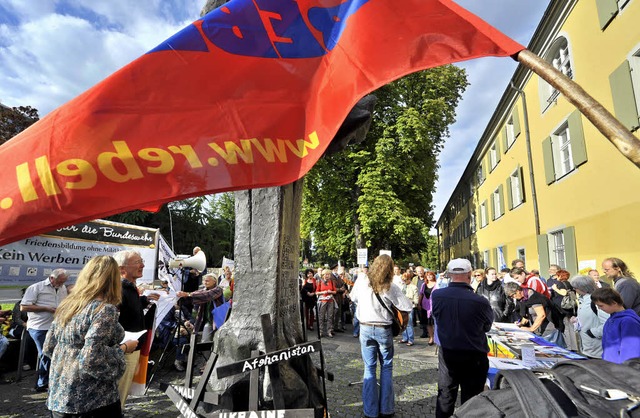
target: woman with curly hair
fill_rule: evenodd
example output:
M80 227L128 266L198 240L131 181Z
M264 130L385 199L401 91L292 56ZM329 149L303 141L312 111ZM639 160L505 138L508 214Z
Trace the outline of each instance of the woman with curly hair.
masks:
M75 286L70 294L57 308L52 326L47 335L43 349L44 355L51 357L50 388L47 404L54 418L71 416L86 417L121 417L121 407L118 390L118 382L125 369L125 353L133 352L139 341L133 340L122 342L126 333L118 321L119 314L117 307L122 298L120 278L120 269L114 258L109 256L98 256L91 259L80 272Z
M629 269L624 261L615 257L611 257L605 259L602 263L602 267L608 279L612 281L614 289L620 294L626 307L634 310L640 316L640 283L635 278L633 274Z
M360 322L360 341L362 358L364 363L364 372L362 393L364 412L365 417L379 417L392 416L395 412L392 376L394 350L392 329L391 331L392 317L376 295L380 296L382 301L390 310L392 305L398 309L408 313L412 311L412 303L402 292L399 286L392 283L394 262L389 255L380 255L375 259L367 276L362 276L357 280L351 293L351 300L357 304L356 315ZM380 380L379 389L376 375L378 357L381 363Z

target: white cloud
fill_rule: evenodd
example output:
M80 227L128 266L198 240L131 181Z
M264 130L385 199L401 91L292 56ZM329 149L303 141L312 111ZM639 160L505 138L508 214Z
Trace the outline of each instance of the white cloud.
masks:
M127 0L93 1L45 1L49 7L39 8L20 0L11 0L8 7L18 25L0 25L0 101L9 106L29 105L38 108L41 117L61 105L151 49L199 17L200 1L176 2L160 1L131 2Z

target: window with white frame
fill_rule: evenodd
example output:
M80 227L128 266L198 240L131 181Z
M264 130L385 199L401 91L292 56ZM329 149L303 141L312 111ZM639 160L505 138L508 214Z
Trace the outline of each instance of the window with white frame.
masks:
M556 264L563 268L567 267L566 266L566 256L565 252L564 231L562 230L548 234L550 235L549 243L550 259L552 264Z
M552 144L554 152L554 166L556 166L556 172L559 178L567 174L575 168L572 155L571 138L568 126L569 125L565 124L557 131L556 131L552 137Z
M561 42L558 46L554 53L553 57L551 61L552 65L559 71L569 78L573 78L573 74L571 66L568 44L566 38L561 38Z
M492 194L492 201L493 215L494 215L493 219L497 219L501 216L503 215L502 210L501 194L499 189L496 189Z
M483 228L488 224L487 208L486 201L480 205L480 223L481 221L480 227Z
M513 115L511 116L510 116L505 126L507 143L507 148L510 148L513 143L514 143L516 138L515 129L514 119Z
M470 216L470 230L471 234L474 234L476 231L476 217L475 213L471 213Z
M489 153L490 165L490 170L492 170L497 166L498 162L498 153L496 143L494 142L490 149Z
M545 57L546 60L555 68L569 78L573 79L573 70L570 51L568 42L566 38L560 35L554 42ZM546 110L550 105L555 103L559 95L559 91L546 82L540 79L540 91L542 110Z
M482 184L483 183L485 179L484 168L482 163L480 163L477 169L476 174L476 178L478 186Z
M517 250L517 254L518 254L517 258L524 261L526 260L526 257L525 248L518 248Z
M489 267L489 250L484 250L483 253L483 268L485 268L485 269Z
M511 208L515 208L523 202L523 198L521 180L520 173L520 169L519 167L510 175L509 179L510 195L511 200L510 205Z
M587 162L587 151L582 124L582 116L578 110L574 110L567 118L556 131L552 133L549 137L542 141L543 155L543 159L545 170L545 178L548 185L563 177L574 170L581 165Z

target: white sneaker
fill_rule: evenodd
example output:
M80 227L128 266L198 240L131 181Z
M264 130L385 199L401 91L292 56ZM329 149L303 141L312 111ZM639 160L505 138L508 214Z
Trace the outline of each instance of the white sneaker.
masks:
M23 364L22 369L23 371L27 371L31 370L31 368L29 364Z

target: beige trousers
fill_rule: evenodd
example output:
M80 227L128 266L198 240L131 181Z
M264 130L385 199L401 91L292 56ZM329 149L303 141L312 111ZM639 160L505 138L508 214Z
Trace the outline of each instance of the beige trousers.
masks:
M124 412L124 408L133 379L139 364L140 350L137 350L132 353L125 354L126 369L123 375L120 379L118 385L118 390L120 398L122 409Z

